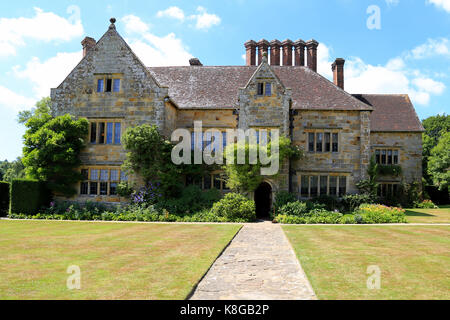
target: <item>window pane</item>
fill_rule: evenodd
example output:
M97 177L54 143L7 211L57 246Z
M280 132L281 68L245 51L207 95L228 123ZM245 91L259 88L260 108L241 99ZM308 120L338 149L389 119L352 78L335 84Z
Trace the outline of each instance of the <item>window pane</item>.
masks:
M375 155L376 163L379 164L381 163L381 152L378 148L375 152Z
M387 164L391 164L393 163L392 160L393 162L392 154L392 150L388 150L388 153Z
M189 186L193 184L193 177L191 175L187 175L186 178L186 186Z
M330 152L331 150L331 134L329 133L325 133L325 152Z
M344 196L347 192L346 187L347 182L347 178L345 176L341 176L339 179L339 195L340 197Z
M121 171L121 176L120 180L123 181L128 181L128 177L126 173L127 172Z
M83 195L87 195L88 193L88 187L89 183L87 182L82 182L80 185L80 194Z
M261 96L263 95L264 88L264 84L262 83L258 83L257 94Z
M110 195L117 195L117 183L111 183L110 186Z
M194 185L199 187L201 190L203 186L202 185L203 178L200 176L195 176L194 179Z
M323 150L323 133L317 133L317 137L315 138L317 138L316 147L316 152L322 152Z
M97 169L92 169L91 172L90 180L98 180L99 176L98 177L99 173L99 170Z
M113 123L107 123L107 136L106 143L108 144L112 144L113 142Z
M328 176L321 176L320 179L320 195L327 195L327 194Z
M119 170L111 170L110 175L111 175L110 180L113 181L117 181L119 180L118 171Z
M301 179L301 197L305 198L309 197L309 176L302 176Z
M221 188L221 183L220 176L218 175L214 175L214 188L218 189L219 191Z
M97 142L97 123L91 123L91 135L90 142L94 144Z
M204 178L204 189L207 190L211 189L212 185L212 182L211 175L205 175Z
M107 79L106 82L106 89L105 91L107 92L111 92L112 90L112 79Z
M309 133L309 152L314 152L315 136L315 134L313 133Z
M191 132L191 150L194 150L195 148L195 133L193 132Z
M104 90L104 80L102 79L98 79L97 88L97 92L103 92Z
M212 133L210 132L208 132L204 134L205 144L205 148L207 151L211 151L212 149L211 144L212 146Z
M120 92L120 79L114 79L113 87L113 91L116 92Z
M265 95L267 96L271 96L272 94L272 87L271 83L266 83L265 88Z
M330 176L329 181L330 186L329 189L330 196L336 196L337 194L337 177L335 176Z
M263 146L267 146L268 142L268 134L267 130L260 130L258 133L258 137L260 141L259 140L259 144Z
M394 150L393 155L393 164L397 165L399 162L399 152L398 150Z
M225 149L227 145L227 133L225 132L222 133L223 145L223 150L225 153Z
M98 183L96 182L90 182L90 195L97 195L98 191L97 193L98 189Z
M318 176L311 176L311 185L310 189L311 197L317 197L318 193Z
M332 152L338 152L339 148L338 147L338 133L333 133L332 136Z
M230 190L228 186L227 185L227 181L222 181L222 190L224 191L228 191Z
M398 186L399 185L395 184L393 186L393 195L396 196L398 195Z
M105 142L105 123L101 122L103 123L99 123L99 128L100 126L99 132L100 130L99 135L99 142L100 144L104 144Z
M102 181L106 181L110 180L108 178L108 170L101 170L100 173L100 180Z
M107 195L108 189L108 182L101 182L100 185L100 195Z
M394 194L392 192L393 190L393 186L392 184L388 184L387 187L387 196L390 197Z
M382 150L381 162L382 164L386 164L386 163L387 157L386 159L387 154L386 150Z
M84 180L88 180L89 178L89 170L87 169L82 169L81 171L82 179Z
M114 143L117 144L121 144L121 123L115 123L115 128L114 139Z

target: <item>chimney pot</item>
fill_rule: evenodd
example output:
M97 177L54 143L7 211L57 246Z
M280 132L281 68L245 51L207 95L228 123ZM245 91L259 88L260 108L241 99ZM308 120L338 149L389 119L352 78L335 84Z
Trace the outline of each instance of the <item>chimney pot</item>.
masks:
M306 42L307 52L308 59L307 63L309 68L315 72L317 72L317 48L319 44L316 40L313 39Z
M81 43L83 48L83 57L84 57L91 51L95 48L96 44L96 40L90 37L86 37Z
M278 40L272 40L270 43L270 64L276 66L280 66L281 63L280 58L280 52L281 42Z
M257 43L258 49L258 64L261 64L263 61L263 54L266 53L266 54L268 53L268 49L270 44L267 40L263 39Z
M300 39L294 42L294 56L295 66L305 66L305 51L306 43L302 40Z
M246 65L248 66L252 66L256 65L256 48L257 44L255 41L251 40L248 40L244 45L246 49Z
M291 40L287 39L282 42L283 52L283 66L292 66L292 51L293 43Z
M332 65L333 76L334 84L344 90L344 68L345 60L341 58L337 58L333 64Z
M193 58L189 60L190 66L203 66L203 65L198 58Z

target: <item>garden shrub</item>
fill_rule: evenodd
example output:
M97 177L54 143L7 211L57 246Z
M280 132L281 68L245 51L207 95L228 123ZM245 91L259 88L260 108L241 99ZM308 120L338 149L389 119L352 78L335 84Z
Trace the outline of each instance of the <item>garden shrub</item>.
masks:
M299 216L297 217L304 216L309 211L305 202L295 201L296 202L292 202L288 203L282 207L281 207L279 211L278 210L279 215L292 216Z
M382 205L367 205L363 204L355 213L360 215L362 219L362 223L368 224L387 223L405 223L407 222L405 214L405 210L400 208L394 207L390 207Z
M234 193L228 193L223 199L218 202L216 202L211 210L211 213L219 217L223 217L227 219L227 221L240 222L251 222L256 220L256 209L255 202L246 198L246 197L240 194Z
M281 208L282 207L287 204L290 203L297 201L297 197L292 193L285 191L281 191L276 194L274 205L275 212L279 213L278 212Z
M37 213L43 207L48 205L51 199L51 193L47 187L45 182L33 180L18 179L12 181L10 192L12 193L10 198L11 204L11 213L32 215Z
M367 194L357 194L353 195L345 195L342 199L341 201L342 211L351 213L355 211L357 209L363 204L372 204L376 203L376 199L373 195Z
M425 200L422 202L417 202L415 206L416 208L427 209L438 209L438 205L437 207L431 200Z
M3 217L7 215L9 210L10 187L10 185L8 182L4 182L0 181L0 217Z
M331 196L326 195L322 195L320 196L315 198L311 200L312 203L322 205L327 210L333 211L337 209L339 205L339 201L338 198Z
M275 220L279 223L288 224L340 224L343 217L342 213L329 211L322 209L315 209L302 216L290 215L278 215Z

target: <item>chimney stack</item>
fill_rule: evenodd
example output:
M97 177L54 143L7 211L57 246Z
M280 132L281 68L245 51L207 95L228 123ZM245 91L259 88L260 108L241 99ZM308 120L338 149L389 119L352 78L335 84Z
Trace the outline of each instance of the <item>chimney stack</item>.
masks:
M96 40L90 37L86 37L81 43L83 47L83 58L93 49L95 48L96 44Z
M258 65L259 65L263 62L263 58L264 52L267 56L268 54L268 49L270 44L267 40L263 39L257 43L258 47Z
M189 60L190 66L203 66L203 65L198 58L193 58Z
M252 66L256 65L256 47L257 45L255 41L251 40L248 40L244 45L246 49L246 65L248 66Z
M277 40L274 40L270 42L270 64L276 66L280 66L281 62L280 61L280 52L281 42Z
M344 68L345 60L341 58L337 58L333 64L332 65L334 84L344 90Z
M293 43L291 40L287 39L282 42L283 52L283 66L292 66L292 51Z
M309 68L315 72L317 72L317 48L319 44L317 41L313 40L310 40L306 42L307 52L308 61L307 62Z
M295 41L294 46L294 56L295 66L305 66L305 50L306 44L303 40L299 39L300 40Z

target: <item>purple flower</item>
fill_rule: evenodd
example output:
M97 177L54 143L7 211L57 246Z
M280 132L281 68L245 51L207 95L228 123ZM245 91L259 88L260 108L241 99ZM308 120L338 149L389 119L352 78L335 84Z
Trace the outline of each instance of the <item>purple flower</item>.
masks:
M50 208L51 206L52 208L55 206L55 202L51 202L50 204Z

